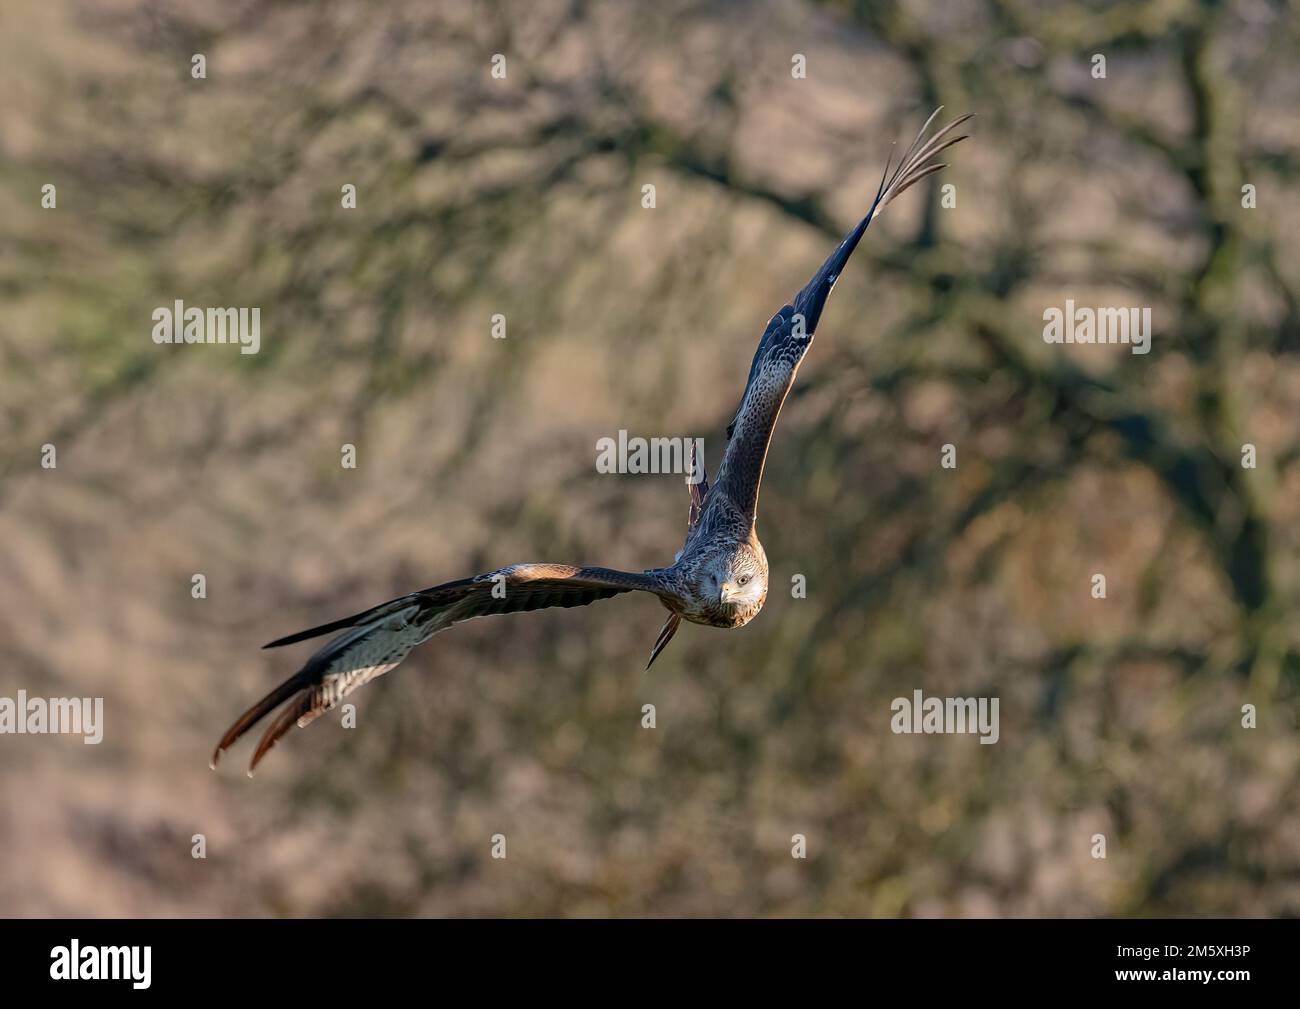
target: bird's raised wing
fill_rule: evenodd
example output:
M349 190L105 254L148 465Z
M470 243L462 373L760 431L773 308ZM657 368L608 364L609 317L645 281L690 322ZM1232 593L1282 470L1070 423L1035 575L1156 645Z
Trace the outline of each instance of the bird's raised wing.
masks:
M933 112L891 175L888 163L869 213L847 235L805 287L771 319L755 353L740 406L727 432L729 441L714 486L714 492L723 494L752 522L755 517L760 483L774 425L802 360L812 342L823 308L836 282L871 221L882 212L889 203L912 185L947 166L933 161L939 153L967 137L948 135L972 116L961 116L924 141L926 131L943 106Z
M284 705L261 738L249 765L250 776L267 752L294 726L303 727L336 705L354 690L398 665L415 646L456 623L476 617L556 607L575 607L630 591L648 591L668 600L675 595L670 583L656 572L634 573L591 567L535 563L517 565L409 594L355 615L273 641L264 647L271 648L342 630L297 672L239 717L223 735L210 761L215 769L220 755L269 713Z

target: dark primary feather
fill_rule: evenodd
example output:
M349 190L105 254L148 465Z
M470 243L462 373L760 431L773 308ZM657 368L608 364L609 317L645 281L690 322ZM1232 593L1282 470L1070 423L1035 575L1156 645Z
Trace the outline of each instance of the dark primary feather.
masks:
M954 120L923 141L927 129L942 109L941 105L929 118L891 173L888 161L874 200L864 218L850 231L791 303L783 307L770 321L754 355L740 406L727 431L728 445L714 485L751 523L755 518L759 487L772 432L781 408L813 338L828 297L871 221L902 192L947 165L932 162L939 153L967 137L948 135L972 116L968 114Z
M308 659L305 666L242 714L230 727L215 747L211 762L215 768L222 753L271 712L286 705L266 729L250 762L249 775L275 743L294 726L304 727L356 689L399 664L413 648L439 631L470 618L556 607L576 607L631 591L649 591L665 599L675 598L672 585L658 572L632 573L603 568L550 564L520 564L412 593L351 616L273 641L266 648L287 644L339 630L345 630Z
M274 640L262 646L263 649L272 649L296 643L336 631L356 626L362 622L374 622L388 610L397 611L415 602L420 593L413 593L346 617ZM472 578L424 591L430 592L470 583Z

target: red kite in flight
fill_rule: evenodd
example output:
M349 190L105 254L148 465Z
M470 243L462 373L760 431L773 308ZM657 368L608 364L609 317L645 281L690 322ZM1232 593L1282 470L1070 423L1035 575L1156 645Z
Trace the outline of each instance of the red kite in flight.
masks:
M217 744L211 764L262 718L284 705L263 735L251 759L249 774L289 728L306 726L353 691L401 663L413 648L456 623L477 617L555 607L575 607L635 590L655 594L670 613L649 656L651 664L671 639L682 620L723 628L741 628L760 612L768 591L768 561L756 533L756 506L768 448L777 418L811 343L828 296L871 221L902 191L947 166L933 161L939 153L967 137L947 135L972 116L959 117L922 142L939 109L935 110L891 174L888 163L870 210L838 246L807 285L770 320L755 353L739 408L727 431L728 442L717 478L711 486L703 478L702 461L694 457L687 534L684 546L671 566L637 573L546 563L524 563L411 593L348 617L278 639L264 647L277 647L340 631L297 672L238 718Z

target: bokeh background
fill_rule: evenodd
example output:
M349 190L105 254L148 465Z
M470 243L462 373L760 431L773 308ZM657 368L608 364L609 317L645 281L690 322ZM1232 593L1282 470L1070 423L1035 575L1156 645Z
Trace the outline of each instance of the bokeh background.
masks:
M0 28L0 693L105 697L106 741L0 736L0 913L7 915L845 915L902 916L1281 915L1300 911L1300 754L1296 733L1300 583L1300 18L1273 0L1129 2L389 3L5 0ZM259 652L262 642L416 588L527 559L641 568L670 563L685 530L681 477L598 474L595 441L618 433L702 438L713 470L762 325L798 289L870 201L886 156L938 104L980 116L940 177L908 193L876 224L843 277L776 433L759 516L775 584L762 616L738 634L686 626L649 674L641 672L663 615L652 598L472 622L437 638L355 700L357 729L332 714L281 743L250 782L245 744L210 772L211 745L235 714L296 668L311 648ZM1001 697L1001 742L890 733L890 700L914 691ZM1075 303L1153 308L1153 353L1043 344L1043 309ZM179 298L198 306L261 306L262 349L155 346L150 313ZM789 857L793 833L807 835L808 860ZM39 209L44 183L57 184L57 210ZM57 445L57 470L40 469L42 444ZM191 54L206 54L207 80L190 78ZM357 445L358 469L340 467L341 444ZM510 857L491 860L488 837L500 832ZM956 471L938 465L943 443L958 447ZM191 599L192 574L208 577L208 599ZM507 79L490 78L492 54L507 56ZM492 314L507 316L508 338L491 339ZM1107 599L1091 598L1092 574L1107 575Z

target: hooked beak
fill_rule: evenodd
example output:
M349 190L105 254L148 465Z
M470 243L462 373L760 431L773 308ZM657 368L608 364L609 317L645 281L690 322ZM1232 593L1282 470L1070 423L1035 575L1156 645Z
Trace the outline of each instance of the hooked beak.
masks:
M724 581L720 587L720 598L721 602L726 603L730 602L731 598L738 593L738 587L733 583L729 581Z

